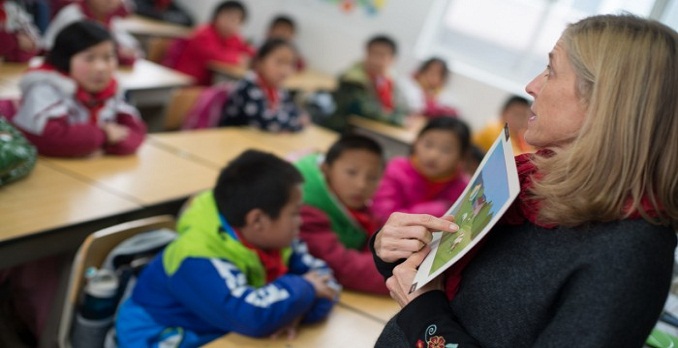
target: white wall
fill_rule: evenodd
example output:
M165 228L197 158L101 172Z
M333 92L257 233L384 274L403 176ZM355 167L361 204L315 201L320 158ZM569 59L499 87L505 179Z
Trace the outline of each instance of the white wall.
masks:
M333 74L338 73L363 56L363 47L366 40L377 33L386 33L396 39L399 45L399 55L395 69L400 74L409 74L417 65L414 49L424 23L434 0L386 0L386 6L375 16L368 16L363 9L358 8L349 13L341 12L337 5L329 1L319 0L242 0L248 8L249 16L242 34L256 42L261 41L269 21L274 16L281 13L291 15L298 23L298 46L310 67ZM452 103L460 109L464 117L474 129L479 129L488 120L496 117L500 106L508 95L506 91L493 87L467 76L457 73L453 77L448 88L443 95L443 99ZM192 12L198 21L205 22L210 18L213 7L222 0L177 0L183 7Z

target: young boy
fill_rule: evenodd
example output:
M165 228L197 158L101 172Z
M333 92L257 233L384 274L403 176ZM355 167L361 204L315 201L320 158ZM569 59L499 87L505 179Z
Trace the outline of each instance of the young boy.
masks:
M525 142L524 135L531 112L530 108L531 104L526 98L516 95L512 95L504 103L499 120L493 121L488 124L480 131L474 135L473 142L483 151L488 151L498 136L503 131L505 123L509 124L510 137L513 148L514 154L518 155L523 153L536 151L530 145Z
M335 102L337 107L334 114L327 118L323 125L329 128L342 132L348 128L347 120L349 116L356 115L398 125L402 125L408 112L405 99L399 90L389 70L397 54L397 47L395 41L386 36L375 36L369 40L366 46L366 56L363 62L357 63L340 76L338 88L334 95Z
M384 167L383 152L380 146L370 138L358 135L346 135L331 146L324 159L319 154L309 155L299 160L296 165L304 177L304 204L301 209L302 222L300 237L307 243L310 253L325 260L334 271L337 279L345 288L386 295L388 291L374 264L372 256L367 247L369 238L379 227L370 210L369 203L379 183Z
M226 1L219 4L213 12L211 23L196 29L186 43L176 62L174 68L196 78L198 84L206 86L212 84L212 75L209 69L209 62L219 62L246 67L250 59L254 56L255 50L244 41L240 34L241 28L248 14L245 7L240 1Z
M266 35L267 40L276 39L282 39L293 43L296 36L296 26L295 22L292 18L285 15L278 15L272 19L268 27ZM305 61L297 49L297 56L295 64L296 71L302 71L305 67Z
M193 199L178 221L177 229L179 236L142 272L131 296L121 307L117 318L116 329L120 347L141 346L161 346L172 342L179 347L194 347L202 345L229 332L258 337L268 336L283 331L293 334L297 323L315 322L323 319L329 314L338 290L325 263L308 255L305 245L295 241L300 223L301 189L302 177L291 164L270 154L248 150L232 161L221 173L213 190L200 194Z

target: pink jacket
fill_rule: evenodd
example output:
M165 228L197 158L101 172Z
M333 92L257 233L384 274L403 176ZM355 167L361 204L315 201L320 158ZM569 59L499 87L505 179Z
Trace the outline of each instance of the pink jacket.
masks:
M381 223L385 222L392 212L421 213L437 216L442 216L456 199L461 195L469 180L466 174L461 173L441 189L439 193L431 199L426 199L426 188L429 183L428 179L421 175L412 164L409 158L397 157L389 162L379 187L373 199L372 210Z

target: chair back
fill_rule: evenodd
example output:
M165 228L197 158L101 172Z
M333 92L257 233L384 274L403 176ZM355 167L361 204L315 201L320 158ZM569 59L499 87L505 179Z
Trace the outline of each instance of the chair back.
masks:
M164 228L175 229L175 218L169 215L162 215L123 223L100 230L89 235L77 251L72 265L65 299L59 326L58 337L59 347L68 348L72 347L70 340L70 332L85 283L85 272L91 267L100 268L108 255L118 244L136 235L141 233Z

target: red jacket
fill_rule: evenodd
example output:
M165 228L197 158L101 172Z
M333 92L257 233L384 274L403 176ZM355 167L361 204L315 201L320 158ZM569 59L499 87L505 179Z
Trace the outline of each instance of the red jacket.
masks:
M201 85L210 85L212 76L208 66L211 61L217 61L235 65L240 64L242 55L253 56L255 52L241 37L236 35L224 38L219 35L213 25L207 25L198 28L189 39L178 58L174 68L179 71L192 76L196 78L197 83Z
M331 224L328 216L321 210L305 204L301 209L302 224L300 230L300 237L307 245L311 254L326 261L334 273L335 278L347 289L382 294L388 294L383 278L376 268L372 255L367 247L363 250L346 249L331 228Z
M125 155L134 153L143 141L146 133L146 126L139 116L137 110L123 100L123 92L113 80L107 89L109 94L95 111L82 103L77 96L78 87L74 80L46 66L27 72L21 80L22 100L19 108L12 121L37 148L40 154L49 156L72 157L88 156L101 148L106 154ZM102 129L103 123L112 122L128 127L129 131L128 137L115 144L108 144L105 133Z

